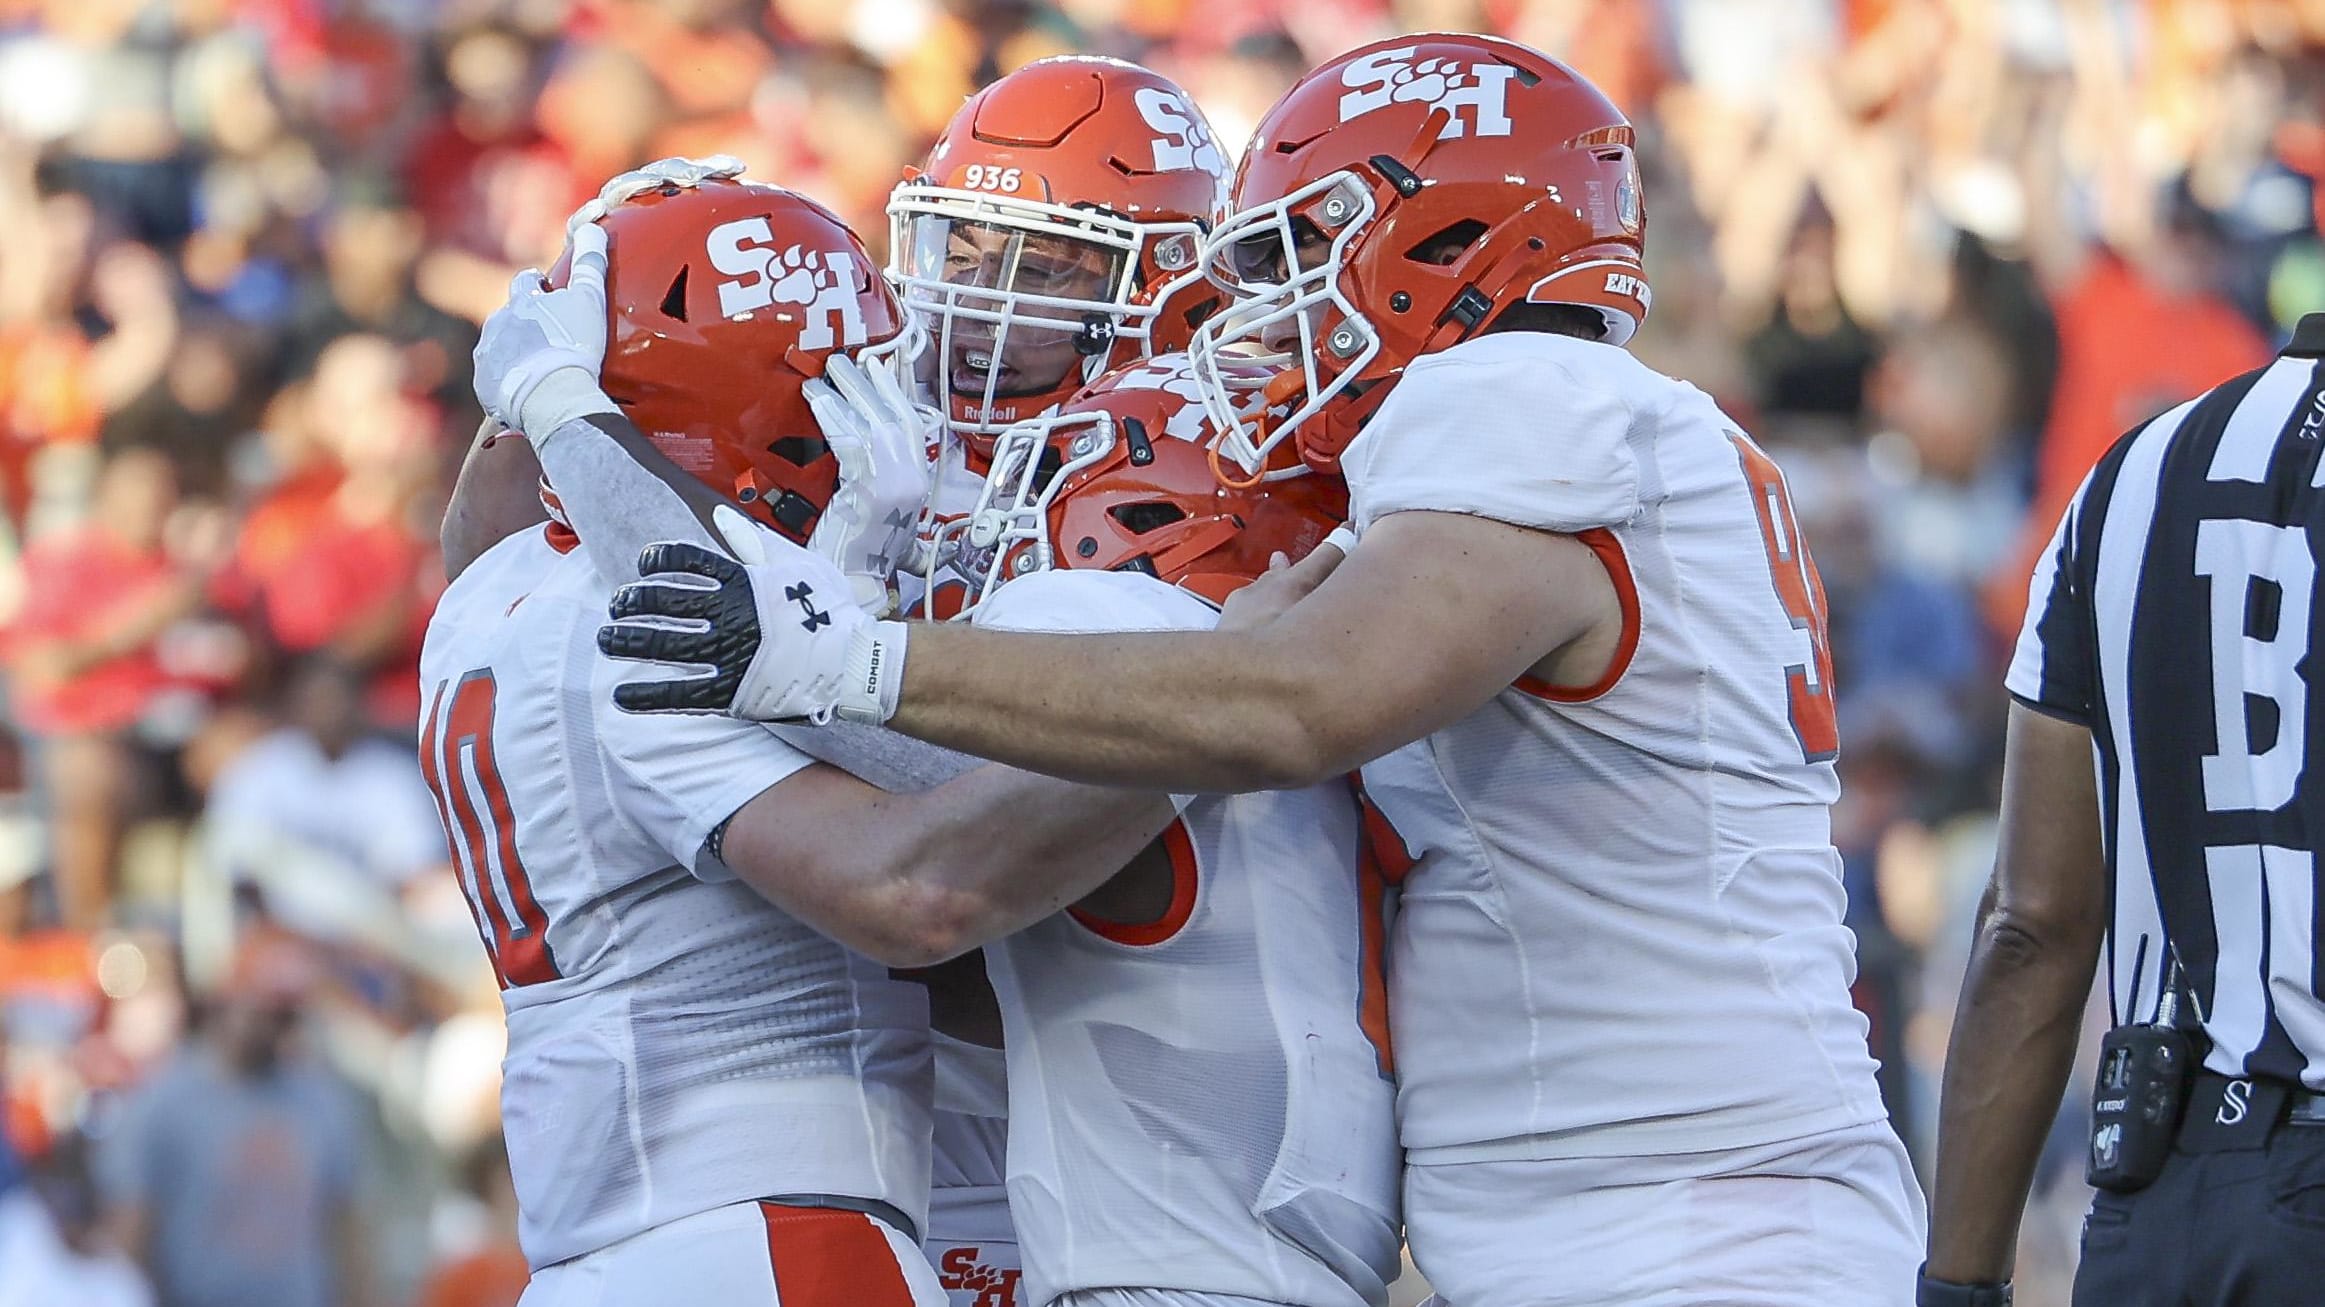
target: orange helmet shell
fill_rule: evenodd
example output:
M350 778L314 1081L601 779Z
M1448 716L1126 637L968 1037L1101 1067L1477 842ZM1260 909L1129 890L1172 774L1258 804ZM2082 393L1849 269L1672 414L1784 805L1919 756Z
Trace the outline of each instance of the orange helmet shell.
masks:
M955 320L995 326L998 315L1038 330L1077 332L1083 363L1050 388L1034 393L957 393L944 381L953 426L971 437L989 437L1014 422L1048 411L1109 369L1145 356L1183 349L1194 326L1219 300L1197 273L1198 242L1224 212L1229 163L1201 112L1181 86L1150 69L1106 57L1062 56L1032 62L992 83L963 105L915 172L893 192L891 263L909 307L929 317L932 342L944 353ZM917 227L934 222L962 223L1087 242L1111 257L1107 296L1044 301L1039 295L949 289Z
M1223 345L1298 332L1301 346L1276 360L1302 373L1295 403L1229 433L1224 447L1250 468L1289 434L1309 467L1328 471L1409 361L1470 337L1508 306L1522 302L1582 305L1602 314L1608 343L1623 344L1647 313L1650 296L1642 261L1646 224L1631 123L1594 85L1559 61L1518 43L1468 34L1423 34L1377 42L1341 56L1305 76L1263 117L1234 182L1232 214L1210 246L1210 272L1245 295L1205 326L1193 350L1200 359ZM1331 256L1303 265L1287 245L1295 228L1331 239ZM1237 266L1301 270L1258 285Z
M1140 571L1217 603L1266 571L1273 553L1301 559L1347 517L1346 488L1335 478L1300 476L1241 487L1225 486L1213 475L1209 454L1213 430L1187 373L1185 356L1166 356L1109 373L1053 415L1005 434L996 450L994 478L1043 488L1056 481L1031 522L1021 513L1017 530L1004 530L989 583L1046 567ZM1028 457L1049 463L1048 475L1024 476Z
M624 413L673 462L787 537L803 543L835 490L838 471L801 389L833 353L879 352L898 343L904 315L876 265L852 231L828 209L792 191L755 183L711 181L696 187L663 186L616 205L602 220L609 241L609 346L599 382ZM567 266L561 258L549 281L562 286Z

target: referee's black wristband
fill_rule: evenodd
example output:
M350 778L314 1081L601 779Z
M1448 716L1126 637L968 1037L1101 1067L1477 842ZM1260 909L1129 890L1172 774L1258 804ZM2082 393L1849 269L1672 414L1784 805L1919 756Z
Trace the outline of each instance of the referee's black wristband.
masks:
M1962 1284L1931 1278L1925 1265L1917 1275L1915 1307L2013 1307L2013 1288L2009 1281Z

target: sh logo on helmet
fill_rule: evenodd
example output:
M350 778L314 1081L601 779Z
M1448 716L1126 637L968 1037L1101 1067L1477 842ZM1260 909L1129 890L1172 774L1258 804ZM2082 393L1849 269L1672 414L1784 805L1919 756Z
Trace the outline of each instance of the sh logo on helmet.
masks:
M1350 63L1342 71L1342 85L1351 88L1338 102L1342 123L1393 104L1419 102L1447 112L1449 119L1439 139L1457 139L1472 132L1479 137L1508 136L1513 128L1506 111L1507 87L1517 70L1501 63L1484 62L1465 64L1453 59L1435 57L1412 63L1417 46L1382 51ZM1465 123L1462 110L1469 110L1471 121Z
M1228 164L1203 120L1179 94L1153 87L1142 87L1135 93L1134 102L1149 127L1160 134L1151 141L1156 172L1196 169L1224 179Z
M800 345L809 350L860 346L867 339L852 256L844 251L813 251L797 245L779 249L774 246L770 226L763 216L723 223L708 234L707 253L714 268L734 279L718 285L721 313L728 318L777 304L805 306Z

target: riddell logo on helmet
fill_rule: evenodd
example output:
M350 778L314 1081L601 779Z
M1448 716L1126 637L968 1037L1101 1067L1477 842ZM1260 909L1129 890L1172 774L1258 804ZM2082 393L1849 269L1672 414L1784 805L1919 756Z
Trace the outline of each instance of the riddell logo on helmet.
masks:
M1342 85L1351 88L1338 102L1342 123L1394 104L1419 102L1448 113L1448 124L1440 131L1440 139L1457 139L1471 132L1480 137L1509 136L1513 128L1506 111L1507 87L1517 70L1497 62L1463 64L1438 56L1412 63L1417 46L1377 52L1350 63L1342 72ZM1462 111L1469 110L1470 120L1465 122Z
M734 279L718 285L721 313L729 318L778 304L805 306L799 345L811 350L859 346L867 340L851 254L844 251L814 251L798 245L777 249L767 219L756 217L727 222L709 232L706 251L714 268Z

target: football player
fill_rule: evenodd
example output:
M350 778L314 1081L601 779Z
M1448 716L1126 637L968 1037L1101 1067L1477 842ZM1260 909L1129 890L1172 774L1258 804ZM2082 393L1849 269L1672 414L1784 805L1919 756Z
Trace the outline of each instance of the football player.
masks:
M890 275L909 313L925 325L930 344L920 367L946 417L932 506L937 524L955 523L989 471L994 438L1016 421L1045 415L1108 371L1156 355L1183 350L1220 295L1199 273L1198 244L1224 213L1228 169L1202 113L1176 83L1146 68L1105 57L1063 56L1033 62L1001 78L967 101L891 198ZM907 605L948 617L963 603L963 573L953 566L961 540L945 532L922 561L922 575L899 578Z
M1361 889L1357 806L1338 781L1299 793L1187 802L1185 816L1135 859L1095 840L1077 871L1029 858L1004 898L1077 904L1018 933L1006 913L951 912L918 927L900 952L895 895L882 860L852 866L841 849L856 839L894 847L922 839L862 827L886 818L829 807L784 876L741 873L790 912L878 959L907 964L1010 936L994 950L1020 1128L1009 1163L1010 1200L1023 1231L1027 1302L1107 1305L1380 1304L1397 1266L1396 1155L1377 957L1379 893ZM1006 604L987 597L979 618L1041 628L1206 626L1216 613L1193 593L1218 596L1257 573L1276 551L1306 552L1345 510L1332 486L1221 494L1211 477L1195 391L1133 368L1117 395L995 447L994 474L971 516L1008 549ZM592 280L549 295L522 283L478 350L485 392L526 431L565 430L539 448L552 481L591 489L562 496L586 541L594 514L703 490L663 465L664 483L576 459L577 441L616 432L667 451L666 417L614 399L676 386L635 376L618 341L589 419L558 412L588 377L553 379L539 364L607 314ZM687 268L623 262L611 274L618 335L644 338L677 330L642 308ZM819 408L816 425L829 435L895 416L892 402L859 388L843 413ZM1070 556L1100 570L1034 578L1052 522L1078 533ZM936 1263L958 1271L956 1293L1008 1289L1006 1272L945 1249ZM749 558L771 544L726 508L711 511L727 546ZM932 893L962 884L931 852ZM737 377L690 375L684 380L733 392ZM887 816L914 825L936 811L896 807ZM718 566L740 566L694 546L672 546ZM655 249L614 230L617 252ZM983 1115L965 1095L949 1095L963 1116ZM862 371L835 358L825 370L843 378ZM844 481L824 522L853 489ZM1125 407L1118 436L1108 403Z
M1382 1303L1396 1270L1399 1233L1391 1067L1380 962L1382 879L1363 857L1359 810L1345 786L1334 782L1295 791L1191 800L1161 843L1071 910L984 945L1001 1004L1010 1091L1009 1193L1031 1303L1099 1307L1205 1307ZM1337 523L1345 505L1322 479L1223 493L1209 471L1201 404L1177 380L1185 360L1165 358L1112 373L1057 413L996 436L988 479L953 531L984 570L967 572L971 621L1020 630L1206 629L1218 618L1213 606L1263 571L1272 555L1304 556Z
M896 961L933 962L929 942L964 924L998 931L1048 916L1063 900L1010 898L1058 866L1127 861L1176 816L1167 798L1078 788L989 766L912 796L890 795L807 758L761 727L713 718L636 718L601 706L620 676L595 652L595 628L612 589L562 522L505 538L468 566L442 597L423 651L421 757L504 992L510 1034L502 1105L532 1276L527 1307L624 1302L942 1307L946 1299L915 1240L928 1209L930 1097L926 992L807 926L759 893L775 874L805 879L839 865L877 928L856 937ZM808 407L832 397L812 371L856 388L875 385L904 320L877 267L831 213L785 190L711 180L643 190L579 229L566 291L520 275L520 299L589 294L595 314L558 347L607 356L608 294L616 307L606 383L677 461L717 488L727 511L799 535L865 507L832 489L838 472ZM535 318L516 316L480 346L488 362L517 334L555 357ZM535 419L565 402L554 380L500 411ZM801 590L783 620L817 620L844 596ZM903 445L926 486L917 431ZM608 285L607 243L624 253Z
M1091 636L896 622L849 611L811 632L773 622L770 596L829 575L820 558L789 548L711 581L676 559L603 634L608 652L700 670L618 691L627 708L877 721L920 738L1065 777L1206 793L1305 785L1353 769L1416 853L1391 949L1408 1232L1420 1268L1460 1307L1544 1303L1907 1302L1925 1221L1919 1193L1874 1087L1829 821L1837 742L1822 590L1776 465L1698 390L1644 368L1622 348L1649 307L1633 128L1586 79L1534 50L1486 37L1427 34L1366 45L1308 74L1267 114L1237 174L1231 220L1206 244L1207 265L1241 294L1194 342L1227 482L1282 475L1286 456L1348 485L1355 543L1277 571L1245 593L1233 630ZM722 614L769 613L757 626L713 618L710 632L655 630L656 615L684 583L716 585ZM1238 401L1222 374L1259 356L1282 368L1258 405Z
M929 336L920 371L944 416L930 520L956 526L989 472L994 437L1018 419L1046 413L1111 367L1163 348L1183 348L1199 311L1218 300L1200 289L1197 244L1223 211L1227 172L1202 115L1179 86L1149 69L1114 59L1066 55L1032 62L999 78L966 101L890 198L890 274L904 305ZM928 1247L959 1307L1023 1307L992 1286L1015 1284L1021 1265L1001 1184L1005 1124L993 1053L940 1028L936 1051L939 1098L935 1143L939 1176ZM981 563L958 530L940 530L913 573L897 578L904 604L950 616L963 605L968 575ZM971 966L955 965L933 983L976 988L983 979ZM936 1009L980 1004L974 994L938 994Z

